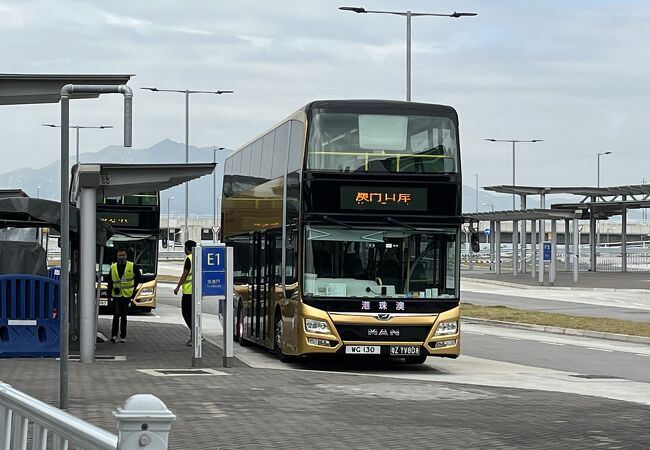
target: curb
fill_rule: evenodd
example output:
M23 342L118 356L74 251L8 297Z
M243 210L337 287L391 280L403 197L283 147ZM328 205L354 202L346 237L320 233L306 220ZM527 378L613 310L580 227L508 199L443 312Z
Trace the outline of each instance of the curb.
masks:
M509 287L524 289L538 289L561 290L586 291L618 292L626 292L650 294L650 289L630 288L600 288L578 287L551 286L545 285L542 286L521 284L496 280L488 280L481 278L465 277L466 280L488 284ZM461 291L462 289L462 277L461 275Z
M461 316L462 322L489 325L508 328L512 328L537 331L574 336L586 337L627 342L637 343L650 345L650 337L628 335L587 330L574 329L540 325L501 321Z

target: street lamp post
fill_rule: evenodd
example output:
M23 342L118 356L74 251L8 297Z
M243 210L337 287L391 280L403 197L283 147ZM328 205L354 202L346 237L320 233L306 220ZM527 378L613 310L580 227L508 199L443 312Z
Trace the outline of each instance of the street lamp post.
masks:
M173 246L174 244L174 251L175 249L175 242L171 241L170 236L171 231L170 220L170 201L175 199L175 197L168 197L167 202L168 206L167 211L167 219L168 231L167 236L168 240L168 251L172 250L169 250L170 246L170 241Z
M213 172L213 243L217 242L216 236L217 218L217 208L216 175L216 166ZM224 150L224 147L220 147L213 150L213 161L216 165L216 152L219 151Z
M478 173L476 173L474 174L475 178L475 210L478 214L479 208L478 209L479 198L479 188Z
M603 155L608 155L613 153L611 151L607 151L605 152L599 152L597 155L597 187L600 188L600 157Z
M516 143L533 143L540 142L544 141L540 139L525 140L503 139L499 139L487 138L486 141L495 142L508 142L512 143L512 181L513 189L516 184L515 177L515 153ZM516 208L515 205L515 194L513 190L512 199L512 206L513 212Z
M203 91L199 90L183 90L163 89L159 89L155 87L141 87L141 89L156 92L166 92L181 93L185 94L185 164L189 163L189 98L190 94L213 94L217 95L233 93L235 92L231 90ZM184 238L185 240L189 239L188 214L189 197L188 182L184 182L185 190L185 197L184 230Z
M40 193L41 187L39 184L37 187L37 198L41 199L40 198Z
M67 128L72 128L76 129L76 164L79 164L80 159L79 154L80 156L79 149L79 129L108 129L114 127L109 125L91 126L72 126L72 125ZM60 128L60 125L50 124L42 124L42 126L54 128Z
M475 13L455 12L451 14L429 13L420 13L409 11L387 11L367 10L362 7L351 7L345 6L343 7L339 7L339 10L355 12L356 13L371 13L396 15L406 17L407 26L406 35L406 100L411 102L411 18L421 16L432 16L458 18L478 15Z

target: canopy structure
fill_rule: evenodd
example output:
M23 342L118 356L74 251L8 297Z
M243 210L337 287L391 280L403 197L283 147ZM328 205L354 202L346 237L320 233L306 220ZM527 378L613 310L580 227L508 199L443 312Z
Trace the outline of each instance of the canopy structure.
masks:
M61 98L61 90L66 84L91 85L120 85L128 83L132 75L78 74L0 74L0 82L2 89L0 93L0 105L38 104L45 103L58 103ZM100 94L75 94L70 98L96 98Z
M567 256L565 261L568 270L570 260L577 261L580 243L578 224L578 220L589 220L590 261L589 270L596 271L597 245L597 221L616 216L622 216L621 239L621 271L627 271L627 210L632 209L650 208L650 185L641 184L603 187L577 187L567 186L561 187L507 185L485 186L483 190L520 196L520 210L511 210L468 213L464 215L464 221L470 223L482 221L490 221L490 230L496 234L490 241L491 251L501 251L494 247L494 241L500 242L501 222L512 222L513 274L518 275L519 256L521 273L526 273L526 250L528 241L527 222L531 225L530 239L533 256L530 261L532 275L535 277L536 265L543 267L542 252L535 247L546 238L548 232L545 221L551 221L551 241L554 251L556 244L556 224L558 220L564 221L564 234ZM569 194L581 197L577 202L557 203L546 207L546 195ZM569 259L569 223L574 220L574 243L573 255ZM527 196L540 195L540 208L527 208ZM540 255L539 263L536 262L535 252ZM577 282L577 270L574 270L574 278ZM496 270L500 271L499 264L495 262ZM495 261L501 260L497 253ZM536 226L540 235L536 236ZM540 283L543 278L540 272ZM552 260L553 272L555 266Z

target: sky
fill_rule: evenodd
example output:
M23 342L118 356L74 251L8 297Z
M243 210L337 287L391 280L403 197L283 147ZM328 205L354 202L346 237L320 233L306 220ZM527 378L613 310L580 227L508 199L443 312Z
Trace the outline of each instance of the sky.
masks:
M416 17L412 20L412 101L452 105L459 112L462 167L465 185L474 186L477 173L480 186L512 183L512 145L492 142L483 139L544 139L537 143L521 143L516 146L516 183L521 185L596 186L597 153L611 150L612 154L601 157L601 186L637 184L650 179L648 151L650 108L650 3L646 0L571 0L411 1L249 0L142 0L136 1L0 0L0 73L79 73L134 74L129 84L134 90L134 148L146 148L166 138L181 142L185 140L185 99L183 94L149 92L138 88L213 90L235 90L234 94L215 95L199 94L190 96L190 144L237 148L312 100L363 98L403 100L406 94L405 77L406 20L401 16L338 11L338 6L362 6L369 10L405 11L437 13L477 12L476 18ZM59 104L0 106L1 172L27 167L40 168L60 159L59 130L40 126L61 121ZM86 126L113 125L113 130L80 130L80 152L94 152L122 142L122 95L103 95L99 99L71 101L70 124Z

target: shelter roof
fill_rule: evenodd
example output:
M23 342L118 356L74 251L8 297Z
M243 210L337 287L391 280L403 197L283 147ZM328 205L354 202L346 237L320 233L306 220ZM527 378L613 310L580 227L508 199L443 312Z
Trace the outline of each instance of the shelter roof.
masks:
M97 74L0 74L0 82L2 86L0 93L0 105L36 104L41 103L56 103L60 101L62 87L68 84L91 85L120 85L128 83L132 75L119 74L115 75ZM96 98L100 94L74 94L70 98Z
M650 184L642 184L640 185L630 185L603 187L556 187L534 186L503 185L485 186L483 190L509 194L524 195L557 194L571 194L586 197L615 197L624 195L629 196L636 196L641 195L646 196L650 196Z

